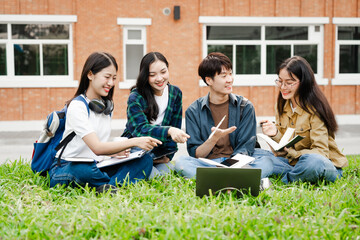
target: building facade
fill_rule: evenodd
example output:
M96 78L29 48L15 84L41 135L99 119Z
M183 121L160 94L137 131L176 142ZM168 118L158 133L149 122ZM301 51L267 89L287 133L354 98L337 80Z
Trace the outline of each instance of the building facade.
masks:
M115 101L114 119L126 119L126 104L130 87L134 85L142 56L149 51L158 51L164 54L169 62L170 82L183 90L183 106L185 110L196 99L206 94L207 90L197 73L198 64L210 51L221 51L230 57L233 63L234 81L234 93L245 96L253 102L257 116L273 116L276 97L278 91L274 84L276 68L280 61L293 55L303 56L309 61L314 70L318 82L338 116L360 116L360 0L100 0L0 0L0 121L27 120L43 120L50 111L61 109L66 101L73 96L77 87L83 65L87 57L94 51L105 51L114 55L119 64L118 79L114 95Z

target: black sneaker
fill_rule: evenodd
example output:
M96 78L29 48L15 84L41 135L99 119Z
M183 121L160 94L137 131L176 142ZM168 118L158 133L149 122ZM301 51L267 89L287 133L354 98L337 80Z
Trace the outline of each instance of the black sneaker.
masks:
M110 194L113 195L117 193L117 188L114 186L109 184L106 184L96 187L96 193L98 194L105 193L109 191L110 191Z

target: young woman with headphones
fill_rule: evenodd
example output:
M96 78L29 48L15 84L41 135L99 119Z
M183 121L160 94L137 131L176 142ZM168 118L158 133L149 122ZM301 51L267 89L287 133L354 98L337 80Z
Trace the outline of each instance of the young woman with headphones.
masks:
M168 173L169 169L173 169L173 165L170 161L177 150L177 143L185 143L190 136L181 130L182 116L182 93L179 88L169 83L169 72L168 68L169 64L164 55L158 52L150 52L143 57L140 64L140 70L136 84L132 89L128 99L127 118L128 119L125 130L122 136L130 138L144 136L150 136L160 140L164 143L161 146L154 148L150 154L154 160L154 167L151 176Z
M119 142L108 142L111 130L111 118L113 107L113 101L112 101L118 66L114 57L108 53L100 52L95 52L89 56L84 65L79 86L73 98L67 102L67 116L63 138L73 132L76 134L63 151L59 162L55 160L49 172L50 178L50 187L54 187L56 184L69 185L79 185L83 186L87 184L91 187L95 187L97 192L102 192L109 189L114 189L117 184L123 184L125 180L130 183L134 183L140 179L145 179L150 175L152 168L152 158L147 154L138 159L100 169L96 167L96 162L68 161L65 159L80 159L84 158L98 160L104 156L100 155L121 156L128 156L130 147L138 147L148 151L162 143L160 141L151 137L143 137L131 139ZM83 101L78 100L78 96L83 97L88 104L89 110Z

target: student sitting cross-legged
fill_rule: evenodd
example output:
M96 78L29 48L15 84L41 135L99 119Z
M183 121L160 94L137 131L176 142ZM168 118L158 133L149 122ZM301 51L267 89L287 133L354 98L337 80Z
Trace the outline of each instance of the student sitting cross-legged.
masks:
M220 162L239 153L242 154L255 157L255 161L250 166L262 169L261 177L265 179L272 171L272 161L266 156L270 153L261 149L255 149L256 137L256 122L255 111L252 103L243 97L232 93L233 78L232 71L232 64L229 58L221 53L214 52L209 54L200 64L198 70L199 74L209 88L209 94L198 99L190 105L185 114L186 126L186 131L190 136L187 142L187 149L190 156L181 156L176 161L175 170L182 175L188 178L196 177L196 168L201 167L213 167L213 165L207 164L197 158L208 158L220 163ZM218 125L224 116L226 116L224 120L218 128L213 127ZM244 103L244 107L240 106ZM212 131L215 131L212 135Z
M150 136L162 141L162 145L154 148L150 153L153 159L153 166L151 177L168 173L173 169L173 164L170 162L177 150L177 143L185 143L189 137L181 128L182 116L182 91L177 87L170 84L169 64L164 55L158 52L150 52L143 57L140 64L140 71L135 85L132 89L128 99L127 114L127 120L126 127L122 136L130 138L145 136Z
M325 96L320 89L315 79L314 73L309 63L303 58L299 56L294 56L281 63L277 71L278 77L275 82L279 89L278 98L276 108L276 124L264 119L262 126L263 133L277 141L281 139L287 128L294 128L296 134L305 138L292 147L286 148L282 151L274 152L274 156L271 157L274 166L273 171L273 175L280 175L283 183L289 183L297 181L315 182L322 180L333 182L342 177L342 168L348 165L347 159L339 150L335 141L335 133L338 127L334 114Z
M115 186L127 182L134 183L140 180L149 177L152 169L152 158L147 154L137 159L123 163L99 169L96 164L96 160L100 160L104 157L98 155L107 155L117 157L121 157L128 156L130 147L138 147L148 151L161 144L161 141L150 137L142 137L130 139L120 142L108 142L111 130L111 120L113 105L112 101L118 66L114 57L108 53L100 52L95 52L88 57L84 65L79 86L73 98L66 102L68 106L64 134L64 138L73 132L75 133L75 137L71 140L63 151L60 160L55 159L49 172L50 178L50 188L58 184L63 185L87 185L91 187L95 187L97 192L101 192L111 189L115 192ZM56 156L60 158L61 149ZM89 162L83 161L89 158Z

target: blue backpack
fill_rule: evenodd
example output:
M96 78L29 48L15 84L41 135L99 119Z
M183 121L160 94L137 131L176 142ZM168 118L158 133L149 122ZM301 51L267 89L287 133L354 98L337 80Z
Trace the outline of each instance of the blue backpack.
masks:
M54 161L55 156L58 151L62 148L62 150L58 158L59 163L62 154L67 144L73 139L76 134L72 132L61 141L65 128L66 117L67 109L66 105L62 110L53 112L48 115L46 120L44 123L44 127L40 134L39 138L34 144L34 146L31 164L31 168L34 173L38 172L42 175L46 175ZM89 106L85 99L81 96L78 96L72 100L79 100L83 102L86 106L89 114L90 114Z

